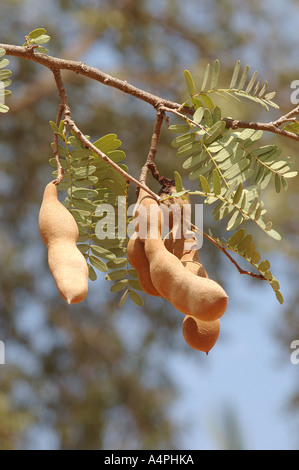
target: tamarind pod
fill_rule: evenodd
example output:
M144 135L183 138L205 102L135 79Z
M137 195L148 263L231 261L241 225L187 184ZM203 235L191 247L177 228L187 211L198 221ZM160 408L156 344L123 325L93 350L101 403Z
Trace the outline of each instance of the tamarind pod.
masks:
M60 242L54 244L50 244L48 251L48 263L50 271L60 294L68 304L73 304L82 302L86 297L88 290L88 267L83 255L78 249L74 249L74 245L72 243Z
M205 352L208 356L209 351L213 348L216 343L219 336L220 330L220 319L213 321L207 322L201 321L191 316L185 316L185 317L182 323L182 330L183 336L187 344L193 349Z
M209 277L205 269L201 263L199 257L197 248L191 248L198 245L195 237L190 239L185 239L182 231L181 237L175 239L172 230L164 239L164 244L167 250L178 258L182 263L184 267L196 275L204 277ZM188 250L188 244L191 247Z
M163 240L152 239L146 239L144 245L145 249L145 253L148 259L150 268L150 276L153 284L163 297L173 304L175 308L186 315L190 315L204 321L213 321L221 317L224 313L227 307L228 297L225 291L218 283L211 279L195 275L184 267L179 259L167 250L164 245Z
M153 284L151 280L150 275L149 263L144 250L144 244L139 238L136 231L128 241L127 246L127 256L130 263L136 270L138 275L139 282L143 290L148 294L154 296L161 297L160 293L156 289Z
M39 214L39 228L41 236L48 250L48 263L50 271L60 294L69 304L78 303L82 301L86 297L88 290L88 267L85 258L76 245L79 233L77 224L71 213L59 202L57 195L57 187L53 182L49 182L45 188L42 202Z
M162 212L158 203L142 188L140 189L138 197L133 213L133 218L135 230L139 238L143 243L146 238L161 238L161 234L163 221L163 217Z
M207 278L209 277L207 272L201 263L198 255L198 251L196 250L192 250L188 253L184 253L180 260L185 268L192 272L195 275Z

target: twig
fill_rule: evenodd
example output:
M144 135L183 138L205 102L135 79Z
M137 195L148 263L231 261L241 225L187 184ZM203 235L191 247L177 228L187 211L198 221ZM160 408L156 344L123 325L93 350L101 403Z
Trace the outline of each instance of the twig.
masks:
M52 70L57 88L60 99L60 105L58 113L56 120L56 124L58 127L61 120L63 114L70 115L69 107L67 101L67 97L64 85L61 76L60 69L54 67ZM54 132L54 155L57 165L57 177L55 181L55 184L59 185L62 180L64 175L64 171L61 164L59 156L58 147L58 135Z
M258 130L262 130L273 133L278 134L283 137L286 137L299 142L299 135L295 133L282 129L278 127L282 122L286 122L287 119L283 116L276 121L267 123L253 122L244 121L227 118L222 118L222 120L226 122L227 127L234 129L241 128L248 128Z
M157 172L157 168L154 162L157 151L158 145L159 140L163 123L164 116L164 112L158 109L156 119L152 136L151 141L150 149L145 163L141 170L139 181L144 184L146 184L146 180L149 170L151 170L154 176Z

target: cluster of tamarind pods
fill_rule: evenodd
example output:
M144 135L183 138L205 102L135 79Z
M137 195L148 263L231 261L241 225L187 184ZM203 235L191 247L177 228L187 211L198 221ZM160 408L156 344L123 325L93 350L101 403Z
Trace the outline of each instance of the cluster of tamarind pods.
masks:
M177 238L171 229L167 237L162 238L163 213L159 204L144 189L140 189L133 216L136 222L135 231L128 241L127 248L127 254L130 264L136 269L142 289L150 295L164 298L185 315L182 324L183 337L188 345L193 348L208 353L216 343L220 330L220 318L224 313L227 307L228 297L223 288L216 282L209 278L206 271L200 262L197 248L193 245L186 248L186 241L183 235ZM82 302L88 294L88 266L84 257L77 247L79 233L77 223L66 207L58 200L56 183L52 181L46 185L39 214L39 228L41 236L48 250L48 265L60 295L70 304ZM152 217L154 211L158 223L152 225Z
M137 271L140 284L144 291L151 295L165 298L179 311L185 315L182 324L182 333L187 344L194 349L208 353L216 343L220 330L220 319L227 308L228 296L222 287L215 281L209 278L199 259L195 236L190 240L186 239L182 230L177 235L171 229L166 237L162 238L163 214L159 204L141 187L133 215L136 221L134 233L127 243L127 255L131 264Z

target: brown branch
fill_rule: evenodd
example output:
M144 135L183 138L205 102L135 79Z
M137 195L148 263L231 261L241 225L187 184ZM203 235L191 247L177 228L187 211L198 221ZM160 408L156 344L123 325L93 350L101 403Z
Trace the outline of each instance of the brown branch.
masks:
M289 138L296 141L299 141L299 135L295 133L277 127L282 123L287 121L291 119L285 119L285 116L282 117L273 122L266 123L254 122L243 121L230 118L222 118L222 120L226 122L226 126L233 129L244 128L248 128L258 130L262 130L280 135L280 136ZM294 110L290 112L291 114Z
M58 113L56 120L56 124L58 127L64 113L65 116L70 116L70 110L68 105L66 92L61 76L60 69L54 67L52 70L60 99L60 105ZM57 165L57 177L55 181L55 184L59 185L63 178L64 172L60 161L58 149L58 135L54 132L54 155Z
M87 65L82 62L71 60L61 59L37 52L35 49L24 46L18 46L6 44L0 44L1 48L5 49L7 55L19 57L27 59L45 66L52 70L54 69L67 70L82 75L119 90L148 103L157 109L164 107L169 111L186 118L180 111L188 115L193 115L194 108L182 107L177 103L167 100L136 87L127 82L111 76L103 72L98 69ZM227 127L234 129L241 128L249 128L257 130L265 130L293 140L299 141L299 135L295 133L279 128L279 125L291 119L294 115L299 113L298 106L287 114L272 122L266 123L241 121L231 118L222 118L226 123Z
M56 68L63 70L68 70L84 76L119 90L148 103L157 109L162 105L176 109L181 108L179 104L159 97L134 86L127 82L111 76L103 72L96 68L87 65L82 62L53 57L46 54L40 53L34 50L29 50L25 47L5 44L0 44L0 48L5 49L7 55L19 57L27 59L45 66L52 70ZM185 112L190 114L190 108L182 108Z
M142 168L139 180L142 184L146 184L146 180L149 170L153 171L152 172L154 177L158 172L156 166L154 162L157 151L160 136L163 123L164 116L164 112L158 109L156 119L152 136L151 140L150 149L145 163Z

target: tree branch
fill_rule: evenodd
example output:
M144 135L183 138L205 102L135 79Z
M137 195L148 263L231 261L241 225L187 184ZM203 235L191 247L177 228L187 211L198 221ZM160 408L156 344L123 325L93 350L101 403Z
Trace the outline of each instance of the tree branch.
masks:
M277 127L284 122L291 120L287 119L283 115L282 117L273 122L265 123L256 122L252 122L237 120L230 118L222 118L222 120L226 122L227 127L234 129L241 128L248 128L258 130L262 130L280 135L280 136L289 138L296 141L299 141L299 135L295 133ZM296 110L294 110L289 113L292 113ZM298 114L298 107L296 111Z
M151 105L157 110L164 106L168 111L177 112L182 116L182 112L188 115L193 115L194 108L184 107L175 102L167 100L136 87L127 82L111 76L95 68L78 61L62 59L40 53L30 47L5 44L0 44L1 48L5 49L7 55L19 57L27 59L45 66L52 70L57 69L71 71L97 81L103 84L117 89L134 97L146 102ZM275 121L267 123L254 122L250 122L228 118L222 118L226 123L227 127L234 129L241 128L248 128L270 132L289 138L293 140L299 141L299 135L295 133L279 128L282 123L293 119L294 115L299 113L299 108L298 106L284 116L282 116Z
M180 108L180 104L167 100L138 88L130 84L126 81L120 80L105 73L96 68L87 65L82 62L58 58L47 55L28 48L27 47L4 44L0 44L0 48L5 49L7 55L19 57L27 59L45 66L53 70L53 69L68 70L84 76L119 90L148 103L157 109L162 105L176 109ZM182 108L186 113L190 113L190 108Z

